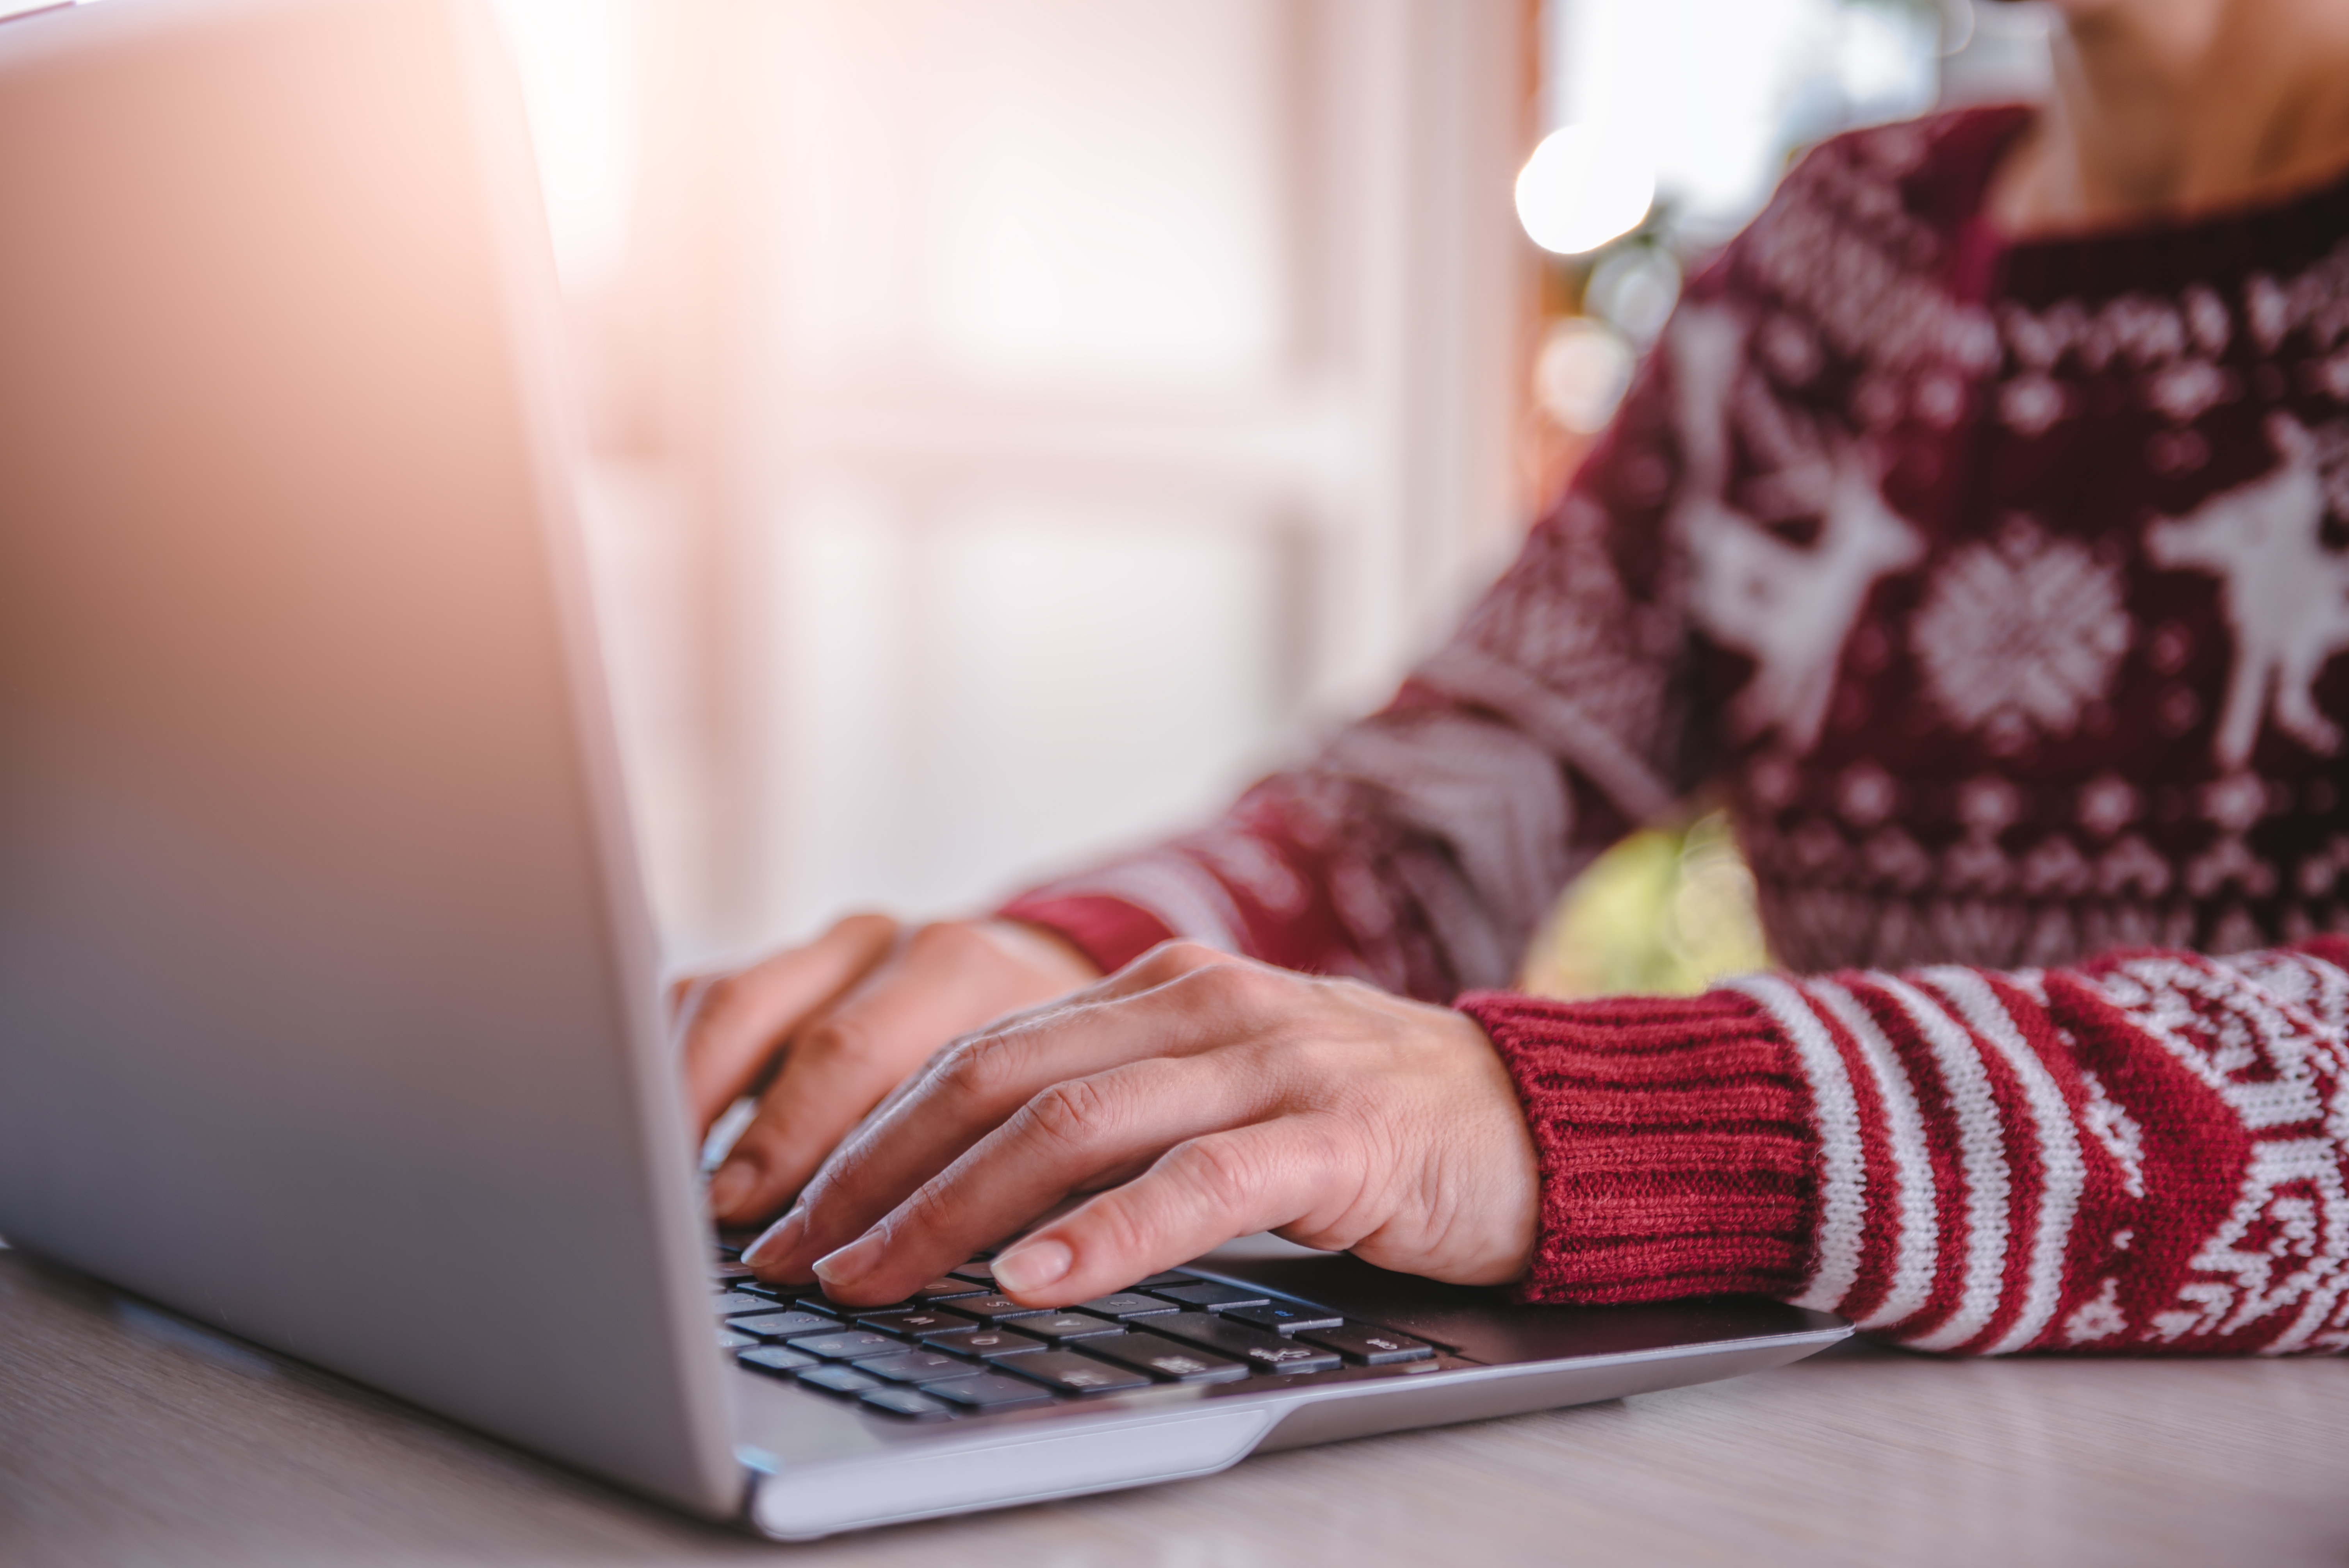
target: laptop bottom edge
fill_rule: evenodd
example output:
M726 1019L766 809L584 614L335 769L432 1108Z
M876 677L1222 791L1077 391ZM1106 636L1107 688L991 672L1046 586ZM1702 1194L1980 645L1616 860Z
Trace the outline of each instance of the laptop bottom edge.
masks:
M1848 1327L1837 1326L1745 1341L1525 1365L1455 1368L1437 1376L1293 1390L1259 1398L1218 1399L1182 1411L1103 1413L1095 1420L1057 1421L1029 1435L995 1431L969 1443L889 1449L842 1461L781 1467L753 1477L748 1523L772 1539L801 1542L863 1529L1206 1476L1228 1468L1251 1454L1599 1402L1768 1369L1803 1358L1848 1336Z

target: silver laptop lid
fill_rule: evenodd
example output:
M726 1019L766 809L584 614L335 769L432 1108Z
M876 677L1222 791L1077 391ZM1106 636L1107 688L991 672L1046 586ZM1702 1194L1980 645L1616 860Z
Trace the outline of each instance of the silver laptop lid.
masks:
M513 94L483 15L464 0L113 0L0 24L0 1233L215 1324L689 1508L721 1513L739 1506L683 1119L675 1100L547 391L551 277Z

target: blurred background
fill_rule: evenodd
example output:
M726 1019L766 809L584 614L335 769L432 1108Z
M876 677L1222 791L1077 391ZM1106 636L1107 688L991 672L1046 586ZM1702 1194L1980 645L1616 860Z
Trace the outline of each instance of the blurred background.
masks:
M1759 208L1795 152L1835 130L1960 101L2034 97L2046 77L2044 18L2027 5L1956 0L497 0L530 104L593 462L585 497L628 763L669 958L693 965L809 934L849 908L964 913L1056 869L1195 820L1385 692L1509 556L1527 520L1571 473L1696 264ZM1702 801L1625 844L1573 890L1526 965L1529 983L1551 990L1682 989L1762 961L1743 865Z

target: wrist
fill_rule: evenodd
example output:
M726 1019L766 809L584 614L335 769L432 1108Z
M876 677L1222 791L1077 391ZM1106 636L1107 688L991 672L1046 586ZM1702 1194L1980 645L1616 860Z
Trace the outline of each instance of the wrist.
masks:
M1043 924L1007 916L997 916L973 923L975 928L1008 956L1042 973L1066 979L1064 989L1072 989L1102 977L1103 971L1090 955L1061 932Z
M1149 911L1121 899L1093 894L1065 896L1023 896L996 912L995 919L1050 934L1081 954L1098 975L1114 973L1154 948L1179 934Z
M1540 1155L1506 1053L1481 1020L1464 1010L1445 1009L1475 1063L1482 1088L1475 1103L1486 1115L1463 1146L1481 1150L1490 1198L1479 1256L1471 1273L1459 1275L1464 1284L1509 1284L1524 1280L1533 1267L1542 1231L1543 1174Z

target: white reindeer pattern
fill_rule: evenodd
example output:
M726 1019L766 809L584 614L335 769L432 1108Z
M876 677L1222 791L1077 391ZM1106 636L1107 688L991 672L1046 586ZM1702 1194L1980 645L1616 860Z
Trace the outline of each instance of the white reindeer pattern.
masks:
M2279 410L2267 419L2268 435L2280 461L2265 477L2214 496L2185 516L2155 522L2145 536L2148 556L2165 569L2199 571L2220 579L2222 603L2236 637L2235 660L2213 747L2218 761L2230 771L2247 762L2263 716L2271 710L2277 727L2322 754L2334 754L2343 740L2342 728L2316 707L2313 686L2329 659L2349 646L2349 553L2325 550L2321 532L2327 507L2313 434L2291 416Z
M1878 473L1857 441L1837 442L1823 458L1822 529L1809 548L1785 542L1724 501L1728 471L1726 407L1741 366L1745 331L1728 312L1690 307L1674 325L1672 344L1685 485L1673 519L1688 549L1692 567L1691 606L1697 620L1723 645L1754 656L1758 667L1732 705L1732 717L1749 735L1776 723L1782 745L1806 752L1817 739L1835 686L1840 655L1871 588L1880 577L1915 564L1925 553L1923 537L1883 500Z

